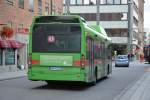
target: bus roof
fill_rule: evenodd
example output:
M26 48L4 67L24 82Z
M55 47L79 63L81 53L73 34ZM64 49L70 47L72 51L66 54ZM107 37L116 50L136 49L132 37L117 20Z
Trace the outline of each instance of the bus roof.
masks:
M110 43L111 41L111 40L107 35L104 29L100 26L95 25L91 26L87 25L86 22L83 17L82 17L78 15L53 15L49 16L35 16L34 19L35 19L33 23L46 23L57 22L62 23L60 22L65 23L80 23L81 20L85 28L91 31L93 31L91 32L98 36L109 41Z
M111 42L111 38L108 37L105 31L101 26L99 27L100 26L92 27L90 26L85 23L84 26L87 30L92 32L93 33L97 36L102 38L103 39L108 40L106 41Z
M58 16L37 16L33 17L35 18L35 21L33 22L38 23L47 23L56 22L69 23L79 23L79 16L75 15L60 15Z
M106 36L107 36L107 34L104 29L105 28L103 28L99 25L100 26L96 25L93 25L90 27L102 34Z

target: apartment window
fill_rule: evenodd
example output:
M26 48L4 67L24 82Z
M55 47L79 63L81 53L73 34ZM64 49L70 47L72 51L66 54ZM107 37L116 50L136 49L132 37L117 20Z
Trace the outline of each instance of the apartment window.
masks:
M100 0L100 4L106 4L106 0Z
M9 48L8 47L5 51L5 65L14 65L15 63L15 49Z
M85 20L90 21L95 21L96 19L96 14L86 13L81 14L77 13L74 13L74 15L78 15L82 16Z
M103 21L118 21L127 20L127 13L101 13L100 16L100 20Z
M3 53L1 48L0 51L0 65L2 65L2 60L3 62L2 57L3 59Z
M40 0L38 0L38 14L41 15L42 15L42 1Z
M123 4L127 4L127 1L129 0L121 0L122 5Z
M82 4L82 0L77 0L77 4L80 5Z
M113 4L113 0L107 0L107 4Z
M127 29L106 29L106 34L107 32L108 36L113 37L127 37L128 31Z
M96 0L90 0L90 5L95 5L96 4Z
M70 0L70 4L73 5L75 5L76 4L76 0Z
M13 0L5 0L7 4L12 5L13 5Z
M63 5L67 4L66 3L66 0L63 0Z
M45 7L45 12L47 16L49 13L49 4L50 3L46 2Z
M122 13L122 17L121 20L127 20L127 13Z
M9 27L12 28L12 21L9 21L5 24Z
M54 4L52 4L52 9L51 10L52 12L51 13L52 15L56 13L56 5Z
M121 0L114 0L114 4L121 4Z
M101 13L100 16L100 21L122 21L127 20L127 13ZM85 14L74 13L74 15L78 15L82 16L85 20L90 21L96 21L96 13L83 13Z
M19 24L19 29L23 29L24 25L23 27L23 24Z
M33 7L34 1L33 0L29 0L29 11L33 12L34 10L34 5Z
M22 8L23 10L24 6L24 0L19 0L19 8Z
M91 2L88 0L84 0L84 4L89 4Z

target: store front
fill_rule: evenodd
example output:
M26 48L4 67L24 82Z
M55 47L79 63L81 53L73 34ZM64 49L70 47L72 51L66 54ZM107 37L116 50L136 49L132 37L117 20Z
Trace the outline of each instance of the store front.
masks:
M17 59L18 52L17 54L18 50L19 49L21 48L25 45L15 40L0 40L0 72L14 71L18 70L17 65L18 67L18 57Z
M115 50L118 56L119 55L127 54L127 45L125 44L112 44L112 54Z

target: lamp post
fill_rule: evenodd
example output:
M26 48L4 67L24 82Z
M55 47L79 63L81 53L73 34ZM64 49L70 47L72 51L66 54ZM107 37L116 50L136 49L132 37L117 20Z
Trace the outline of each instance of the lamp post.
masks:
M128 53L131 53L132 51L132 40L133 37L132 34L133 36L132 31L133 33L132 29L133 31L132 26L133 21L132 18L133 20L132 13L132 9L133 11L132 6L132 0L129 0L128 3Z
M99 11L100 7L100 0L96 0L97 8L97 18L96 16L97 20L97 24L99 27L100 15L100 9Z
M70 14L70 0L65 0L65 14L68 15Z

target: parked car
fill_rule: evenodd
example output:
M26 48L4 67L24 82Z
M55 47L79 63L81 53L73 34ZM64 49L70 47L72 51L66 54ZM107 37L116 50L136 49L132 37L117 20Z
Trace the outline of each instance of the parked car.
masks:
M126 66L124 67L129 67L129 60L127 55L118 55L115 60L115 67L121 67Z

